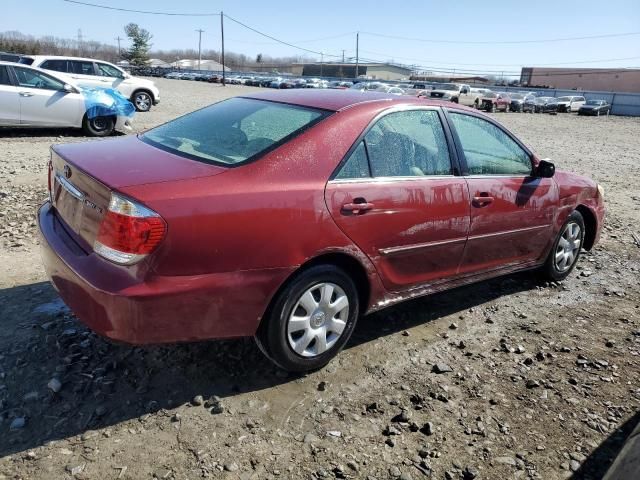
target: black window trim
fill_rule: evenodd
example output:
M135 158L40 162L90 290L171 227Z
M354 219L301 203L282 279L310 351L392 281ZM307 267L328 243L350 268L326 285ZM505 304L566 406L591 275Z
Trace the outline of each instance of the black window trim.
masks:
M423 106L417 105L403 105L390 107L377 114L369 123L357 138L333 171L328 180L330 182L335 182L376 181L376 179L416 180L423 179L444 178L456 176L461 176L462 171L452 135L448 122L442 108L437 106L427 105ZM405 111L436 111L440 120L444 133L452 169L453 173L450 175L441 175L378 177L373 176L372 171L367 144L364 140L366 135L376 124L379 120L388 115ZM370 175L369 177L361 177L349 179L340 179L336 178L339 172L346 163L352 154L361 142L364 143Z
M16 78L15 73L13 70L13 66L11 65L2 65L3 68L4 66L7 70L8 77L10 82L10 84L4 86L18 87L17 76Z
M525 145L507 129L498 122L488 116L471 111L452 108L444 108L444 115L450 127L461 166L462 175L465 177L500 177L505 178L509 177L528 178L535 177L534 168L534 155L529 148ZM495 126L522 148L529 157L531 169L529 174L501 174L479 175L472 175L469 173L468 166L461 142L450 115L452 114L459 114L482 119Z

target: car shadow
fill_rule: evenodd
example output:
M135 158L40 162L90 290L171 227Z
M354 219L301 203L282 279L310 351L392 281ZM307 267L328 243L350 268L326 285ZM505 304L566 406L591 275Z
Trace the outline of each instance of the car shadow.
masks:
M47 281L0 290L0 309L3 313L3 332L0 337L0 457L38 447L47 441L72 437L93 429L107 427L149 413L167 411L189 402L195 395L227 397L272 387L300 378L276 368L261 353L252 339L243 339L158 346L138 347L112 343L89 331L69 312ZM360 320L347 347L351 348L457 312L462 312L498 297L534 288L538 285L532 274L520 273L406 302L367 316Z
M579 469L570 477L570 480L591 480L602 479L611 465L618 455L623 447L625 442L634 429L640 422L640 410L623 424L612 432L587 458L581 465ZM611 480L618 480L615 477Z

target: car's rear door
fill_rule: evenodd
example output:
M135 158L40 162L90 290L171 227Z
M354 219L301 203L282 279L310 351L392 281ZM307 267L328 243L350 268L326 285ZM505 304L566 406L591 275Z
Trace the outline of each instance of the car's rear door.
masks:
M0 64L0 125L9 126L14 126L20 124L20 99L18 89L14 84L9 67Z
M84 109L84 104L82 96L76 93L69 93L64 90L64 82L42 72L26 67L12 66L16 78L20 105L20 121L21 125L71 127L80 127Z
M557 207L558 193L555 183L551 178L539 178L532 175L533 170L532 155L523 145L496 123L486 117L471 112L449 109L447 115L456 141L464 175L469 187L471 209L469 235L460 269L461 273L472 273L537 262L541 260L552 238L552 222Z
M353 147L326 187L325 199L332 216L339 227L374 263L386 289L398 291L417 285L436 282L456 275L465 245L469 223L470 200L465 179L459 176L453 148L439 108L426 108L411 110L389 111L373 123L363 136Z
M69 68L69 74L76 84L82 87L91 87L89 88L98 87L109 88L110 84L108 80L105 82L103 77L100 77L97 73L93 62L89 60L68 60Z

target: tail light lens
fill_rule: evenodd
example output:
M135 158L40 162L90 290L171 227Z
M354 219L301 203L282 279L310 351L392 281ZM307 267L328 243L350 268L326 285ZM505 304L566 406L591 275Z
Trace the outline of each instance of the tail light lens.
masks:
M155 250L165 236L167 228L165 221L155 212L146 207L115 193L112 193L108 209L101 223L98 234L94 243L94 251L99 255L115 263L123 265L130 265L136 263Z

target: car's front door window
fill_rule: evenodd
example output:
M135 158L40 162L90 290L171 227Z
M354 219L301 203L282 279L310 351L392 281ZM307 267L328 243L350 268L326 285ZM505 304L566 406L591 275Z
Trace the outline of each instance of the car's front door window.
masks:
M98 75L106 77L123 78L123 74L116 68L110 65L98 62L96 64L98 68Z
M438 112L434 110L411 110L390 113L381 118L369 131L365 136L365 141L371 169L371 174L375 177L391 177L448 175L452 173L451 161L443 128Z
M64 83L45 74L34 70L18 67L13 67L18 79L19 86L24 87L35 88L49 90L62 90L64 86Z
M477 116L450 112L450 117L457 133L466 161L468 175L530 175L532 171L532 163L529 155L523 148L501 129L492 123Z

